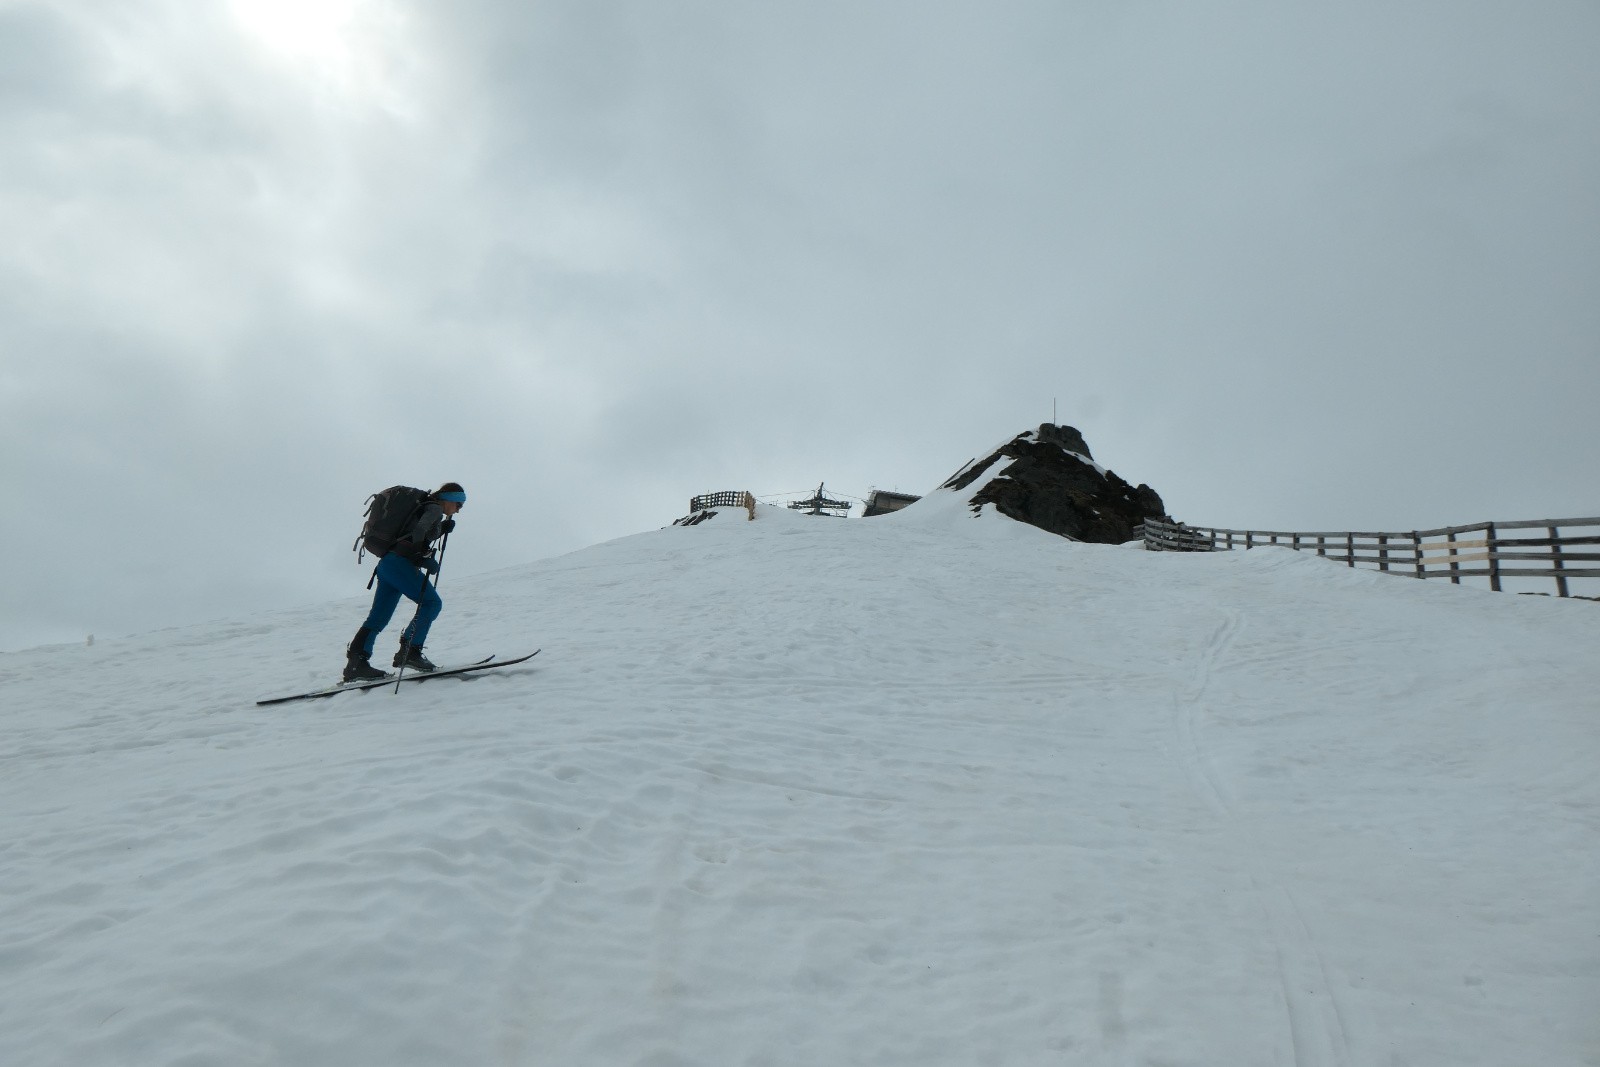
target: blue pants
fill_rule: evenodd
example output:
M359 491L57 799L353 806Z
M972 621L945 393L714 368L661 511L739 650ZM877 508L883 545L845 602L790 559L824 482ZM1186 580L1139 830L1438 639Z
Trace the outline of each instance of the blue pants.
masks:
M372 655L378 633L389 624L402 595L418 604L417 614L402 635L402 641L417 649L424 646L432 623L442 610L442 601L422 570L397 553L391 553L384 556L376 566L377 585L372 606L363 628L366 632L364 652L368 657Z

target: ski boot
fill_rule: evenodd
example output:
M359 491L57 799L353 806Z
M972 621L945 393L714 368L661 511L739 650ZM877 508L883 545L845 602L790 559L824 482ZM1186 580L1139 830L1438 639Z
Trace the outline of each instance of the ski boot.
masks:
M387 677L386 673L372 666L365 648L368 630L363 626L357 632L347 649L347 663L344 669L342 679L346 683L357 681L373 681Z
M359 652L352 652L347 655L347 663L343 672L342 680L347 683L357 681L373 681L383 679L389 676L385 672L372 666L367 656Z
M393 660L393 666L398 669L404 669L416 672L427 673L437 670L437 666L425 657L420 646L412 646L402 645Z

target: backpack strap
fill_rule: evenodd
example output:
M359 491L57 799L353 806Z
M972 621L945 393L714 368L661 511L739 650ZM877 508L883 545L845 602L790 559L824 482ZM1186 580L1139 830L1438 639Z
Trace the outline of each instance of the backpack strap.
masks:
M352 545L352 551L358 551L358 566L364 561L364 555L365 551L363 543L365 538L365 520L361 531L357 536ZM370 516L374 502L378 494L370 494L367 499L364 514L364 519ZM369 590L371 585L369 581Z
M394 542L395 546L407 541L408 537L415 529L420 519L421 514L433 499L430 493L419 499L398 529Z

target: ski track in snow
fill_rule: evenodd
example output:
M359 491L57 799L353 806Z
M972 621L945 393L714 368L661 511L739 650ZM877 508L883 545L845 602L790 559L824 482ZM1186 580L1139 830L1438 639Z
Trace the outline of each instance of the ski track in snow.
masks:
M1246 624L1239 610L1229 608L1199 656L1191 690L1178 698L1178 726L1186 766L1202 799L1226 821L1242 863L1249 869L1252 888L1259 898L1277 960L1292 1060L1296 1067L1342 1067L1349 1063L1347 1029L1336 999L1326 963L1308 931L1292 891L1271 879L1262 862L1263 847L1233 820L1236 803L1222 780L1208 767L1195 720L1206 711L1206 695L1216 674Z
M1477 592L1357 572L1283 550L1179 557L1076 544L934 500L884 520L828 522L781 513L644 534L524 568L446 582L435 648L453 659L545 647L529 664L479 676L261 709L252 700L327 680L363 608L361 601L0 658L0 1061L8 1065L199 1064L1015 1065L1057 1064L1349 1067L1597 1063L1600 801L1595 606Z

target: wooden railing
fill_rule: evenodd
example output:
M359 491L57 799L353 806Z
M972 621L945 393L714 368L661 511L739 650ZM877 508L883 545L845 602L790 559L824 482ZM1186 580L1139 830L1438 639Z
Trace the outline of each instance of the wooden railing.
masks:
M754 496L748 491L725 491L699 495L692 497L689 504L690 514L684 518L675 521L673 525L695 525L709 517L706 513L716 508L724 508L739 507L747 510L749 520L754 520L756 516Z
M1509 580L1554 579L1558 597L1575 596L1574 582L1600 579L1600 518L1562 519L1480 523L1475 525L1406 532L1343 532L1333 533L1229 530L1147 520L1141 530L1147 549L1159 551L1213 551L1273 545L1314 552L1335 561L1418 578L1448 578L1457 585L1465 578L1487 578L1491 589L1501 592Z

